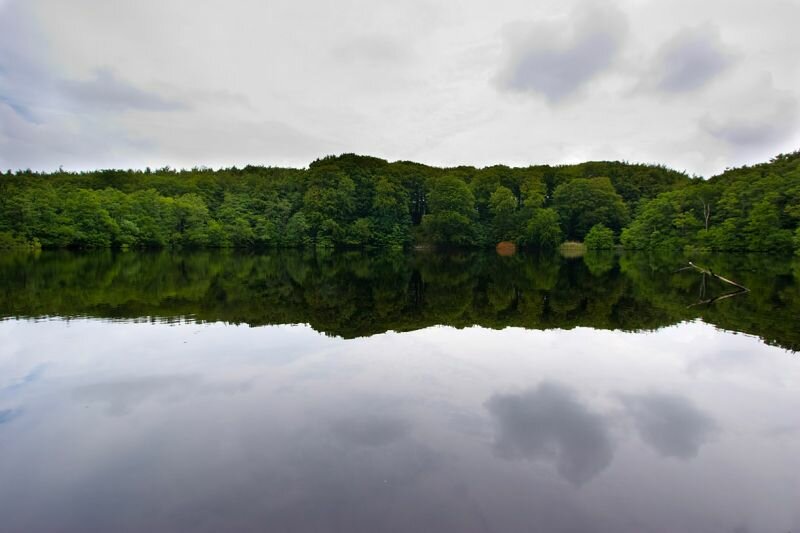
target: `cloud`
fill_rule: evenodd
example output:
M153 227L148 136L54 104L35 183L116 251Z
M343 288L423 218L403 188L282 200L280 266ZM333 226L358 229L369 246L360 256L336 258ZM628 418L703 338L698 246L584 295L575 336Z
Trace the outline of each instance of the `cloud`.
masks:
M733 64L735 56L721 42L718 30L712 26L707 25L696 28L682 30L660 48L654 61L655 65L650 82L656 90L667 93L682 93L692 91L703 87L726 70Z
M621 12L607 5L603 8L585 3L582 8L574 12L571 17L545 23L534 23L514 27L508 34L506 43L508 55L505 65L494 80L499 89L511 92L542 94L550 103L556 103L572 95L613 64L620 51L627 32L627 20Z
M398 39L385 35L372 33L356 37L331 48L332 58L356 65L363 63L376 67L382 67L407 62L412 56L410 47Z
M609 465L613 457L613 448L605 417L592 412L578 400L570 389L558 384L544 383L535 388L519 394L495 395L487 401L486 407L494 419L496 428L495 449L498 455L507 459L552 462L561 476L574 485L582 485L597 475Z
M66 101L80 108L104 111L112 111L116 112L131 110L160 111L172 111L189 109L186 104L163 97L153 92L143 90L119 78L112 68L104 67L95 70L93 77L87 80L65 80L60 83L61 92Z
M703 116L699 123L702 130L717 140L735 148L757 148L766 147L774 150L783 142L791 138L797 130L800 117L800 108L797 97L788 91L782 91L774 87L771 76L765 75L755 83L744 84L728 98L719 101L719 107Z
M112 68L105 66L95 68L89 78L76 79L64 74L58 66L51 64L49 50L33 16L20 2L11 2L3 9L3 16L0 20L0 100L26 120L38 122L66 113L113 112L132 110L165 111L185 110L187 105L164 97L152 91L145 90L124 79Z
M0 0L0 130L0 167L69 168L271 164L302 167L327 152L354 152L439 165L556 164L589 159L616 159L661 163L694 173L711 174L732 164L753 163L792 148L800 72L795 67L800 35L791 28L800 10L796 2L769 0L761 4L710 2L584 2L575 10L575 1L513 2L497 6L472 0L455 5L423 1L318 3L242 1L232 6L221 1L98 3L92 0ZM741 91L766 71L785 95L768 91L752 96ZM645 90L632 99L630 88L640 83ZM692 98L658 98L654 95L688 95ZM712 19L714 27L697 24Z
M662 456L683 459L689 459L696 456L701 446L708 441L716 428L715 422L684 397L664 394L647 394L643 395L625 395L622 399L623 403L632 417L642 439Z
M115 115L129 110L165 112L186 108L181 104L142 89L122 79L111 69L99 67L89 79L77 80L63 76L58 66L50 63L45 39L27 5L20 2L9 2L4 6L0 24L0 167L35 168L77 165L92 158L96 165L105 162L118 164L126 158L133 158L152 148L152 143L133 135L114 120Z
M92 160L95 166L118 165L135 158L140 158L153 149L152 145L143 139L138 139L113 123L88 116L80 117L73 114L49 113L26 117L9 105L0 102L0 168L53 168L59 165L79 167Z

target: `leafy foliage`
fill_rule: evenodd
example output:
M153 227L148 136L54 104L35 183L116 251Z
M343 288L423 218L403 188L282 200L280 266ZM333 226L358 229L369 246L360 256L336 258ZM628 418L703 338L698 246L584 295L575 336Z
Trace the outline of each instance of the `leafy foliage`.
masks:
M538 248L553 248L565 239L584 240L598 223L611 230L627 249L697 249L776 252L800 250L796 231L800 223L800 153L779 156L765 164L734 169L705 181L661 167L613 162L592 162L575 165L514 168L500 165L479 169L472 167L436 168L409 162L393 162L351 154L319 159L304 169L253 167L213 170L202 168L178 171L168 168L139 171L106 170L78 173L57 172L50 174L22 171L0 174L0 241L3 247L79 248L84 249L168 248L363 247L399 248L413 243L461 246L492 246L501 240Z
M606 250L614 248L615 244L614 232L612 230L601 223L599 223L592 227L586 236L584 243L587 249L592 250Z

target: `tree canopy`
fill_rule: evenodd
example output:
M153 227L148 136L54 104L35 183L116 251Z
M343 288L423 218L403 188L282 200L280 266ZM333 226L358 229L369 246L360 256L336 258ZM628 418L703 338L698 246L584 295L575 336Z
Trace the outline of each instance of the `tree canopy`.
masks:
M566 239L583 241L597 224L607 227L626 249L698 249L779 252L800 251L800 156L799 152L778 156L768 163L729 170L705 181L660 166L610 162L590 162L577 165L514 167L503 166L438 168L410 162L390 162L377 158L347 154L319 159L303 169L250 166L215 170L207 169L109 170L43 173L24 171L0 173L0 248L30 247L92 249L103 248L133 248L396 247L418 244L470 247L492 246L502 240L525 246L551 249Z

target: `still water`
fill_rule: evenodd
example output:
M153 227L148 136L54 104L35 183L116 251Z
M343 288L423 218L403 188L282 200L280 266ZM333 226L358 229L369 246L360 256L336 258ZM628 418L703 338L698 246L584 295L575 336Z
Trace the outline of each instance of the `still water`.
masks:
M0 435L0 531L338 531L788 532L800 530L800 283L796 260L758 256L718 256L690 258L747 286L751 292L724 298L732 289L693 271L680 271L689 258L629 255L574 258L469 253L396 255L269 253L0 254Z

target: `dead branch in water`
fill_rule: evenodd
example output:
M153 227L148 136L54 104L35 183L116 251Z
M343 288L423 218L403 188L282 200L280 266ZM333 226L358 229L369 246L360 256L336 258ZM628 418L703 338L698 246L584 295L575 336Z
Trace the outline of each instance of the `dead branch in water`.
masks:
M690 261L688 265L693 268L704 274L706 274L719 280L734 286L740 289L745 292L749 292L748 288L736 282L721 276L715 273L710 269L703 268L696 265Z

